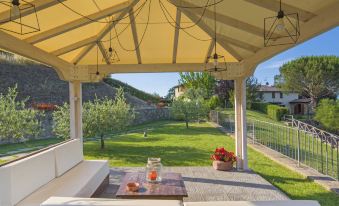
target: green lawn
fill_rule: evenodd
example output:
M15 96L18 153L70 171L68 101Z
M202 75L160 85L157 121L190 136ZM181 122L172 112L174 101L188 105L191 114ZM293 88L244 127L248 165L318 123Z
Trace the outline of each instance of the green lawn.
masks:
M280 122L272 119L266 114L258 111L252 110L246 110L246 117L250 119L254 119L256 120L269 122L274 123L283 124ZM233 108L229 108L221 111L222 113L226 115L230 115L234 116L234 112L235 113Z
M31 140L21 143L10 144L0 145L0 154L4 154L9 152L23 149L41 147L46 147L50 145L55 144L64 140L61 139L53 138L49 139Z
M154 128L149 133L147 138L143 138L141 133L133 133L117 136L106 141L106 149L100 151L98 142L86 142L84 146L85 154L85 159L108 159L111 167L122 166L145 166L147 158L153 156L162 158L162 161L165 166L204 166L211 165L209 158L212 151L218 146L224 146L230 150L234 150L234 140L230 137L226 136L206 123L198 124L190 124L190 128L186 129L184 123L178 122L158 122L155 124L150 124L137 127L140 128ZM328 191L321 186L311 181L271 160L253 149L249 148L249 167L281 190L292 199L311 199L318 200L322 206L335 206L339 205L339 197L334 193Z

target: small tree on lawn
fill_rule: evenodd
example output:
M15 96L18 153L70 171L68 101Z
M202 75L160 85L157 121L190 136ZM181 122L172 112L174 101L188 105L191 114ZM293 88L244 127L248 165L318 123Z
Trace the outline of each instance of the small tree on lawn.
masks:
M32 109L26 109L26 103L27 99L22 101L17 100L18 91L16 86L12 88L8 88L8 92L6 95L0 94L0 140L5 138L8 142L13 141L18 141L23 139L28 136L35 136L39 133L41 129L40 124L38 117L44 115L40 112Z
M171 111L172 115L177 119L183 119L186 123L186 128L188 128L188 121L194 118L195 107L194 102L187 99L181 98L180 99L174 100L172 104Z
M179 119L183 119L186 123L186 128L188 128L188 124L190 120L198 120L206 117L208 112L208 106L201 95L201 91L197 90L189 89L185 94L185 95L176 100L173 101L171 109L171 113L175 118Z
M315 119L321 123L321 125L328 129L332 131L338 132L339 130L339 101L337 100L324 99L320 101L320 103L316 109L315 118Z
M102 150L105 146L104 139L105 135L111 134L113 132L119 131L123 130L131 124L135 117L134 111L129 104L127 104L124 94L123 89L121 88L117 90L117 94L114 100L106 98L102 99L97 98L92 102L88 102L84 103L83 108L83 129L84 137L100 137L101 146ZM70 133L70 120L69 113L70 109L68 104L64 104L62 107L58 107L58 110L53 113L54 126L53 130L58 136L63 137L68 137Z
M122 131L131 124L135 116L134 111L128 103L127 105L123 90L121 87L117 92L115 99L113 100L107 98L100 100L96 98L93 102L85 103L84 108L84 112L83 116L84 122L84 133L86 137L100 136L101 148L102 149L105 147L104 136L113 133L111 132Z
M69 104L65 103L61 106L57 106L57 108L53 113L52 115L54 124L53 125L53 131L56 136L60 138L68 139L70 136L70 109Z

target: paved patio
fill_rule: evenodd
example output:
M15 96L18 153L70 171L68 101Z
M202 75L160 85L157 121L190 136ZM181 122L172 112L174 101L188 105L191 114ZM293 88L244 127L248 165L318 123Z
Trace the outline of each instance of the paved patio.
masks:
M238 171L226 172L217 171L210 167L167 167L163 170L170 172L176 172L182 174L189 197L184 199L184 201L212 201L233 200L237 201L246 200L250 201L263 200L284 200L289 199L288 197L260 176L252 172L236 172ZM142 172L145 168L130 167L126 168L111 168L110 179L110 184L100 196L104 198L114 198L119 186L121 177L128 172Z

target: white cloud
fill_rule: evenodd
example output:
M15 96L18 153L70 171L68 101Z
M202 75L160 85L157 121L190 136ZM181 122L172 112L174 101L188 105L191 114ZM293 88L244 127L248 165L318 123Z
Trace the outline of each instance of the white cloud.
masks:
M268 65L263 65L263 67L261 68L268 69L273 69L281 67L283 64L295 59L296 58L289 58L285 59L277 61L270 62Z

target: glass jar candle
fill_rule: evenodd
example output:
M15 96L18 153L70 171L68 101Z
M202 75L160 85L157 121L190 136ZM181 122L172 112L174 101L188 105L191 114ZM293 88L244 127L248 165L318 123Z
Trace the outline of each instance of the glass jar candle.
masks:
M162 169L161 158L148 158L148 160L146 168L146 178L147 182L153 183L160 182L161 182L161 175Z

